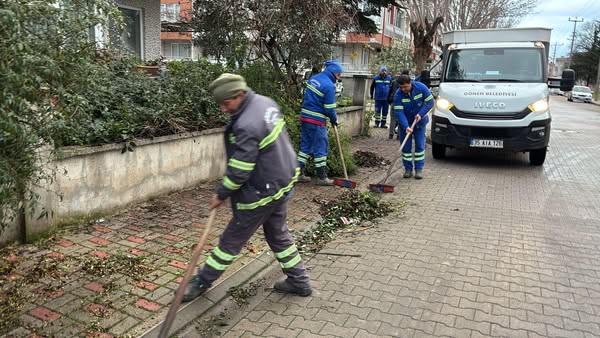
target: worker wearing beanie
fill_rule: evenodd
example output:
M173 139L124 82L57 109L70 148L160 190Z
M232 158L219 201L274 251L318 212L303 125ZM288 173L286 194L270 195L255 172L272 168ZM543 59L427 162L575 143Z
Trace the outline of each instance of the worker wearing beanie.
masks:
M299 182L310 182L311 178L306 175L305 170L307 162L312 155L314 162L318 177L317 185L333 185L333 180L329 179L326 172L328 149L328 134L326 125L328 119L333 125L337 125L335 82L340 79L343 69L341 64L335 60L326 61L324 71L310 78L307 82L303 105L300 115L301 125L301 143L298 155L298 164L301 170Z
M382 66L379 73L373 79L370 89L370 95L375 101L375 127L386 128L387 117L389 109L388 96L390 85L392 80L391 76L387 72L387 66Z
M286 222L287 214L287 203L299 175L299 170L296 165L296 155L289 139L282 114L280 109L272 99L256 94L248 88L244 79L238 75L225 73L208 86L221 110L232 117L225 131L225 139L227 162L225 175L210 203L209 210L218 207L230 197L233 216L220 238L219 243L187 287L184 296L184 301L189 301L203 294L234 260L246 243L262 224L266 240L287 277L275 283L274 290L308 297L312 292L303 262L291 236Z

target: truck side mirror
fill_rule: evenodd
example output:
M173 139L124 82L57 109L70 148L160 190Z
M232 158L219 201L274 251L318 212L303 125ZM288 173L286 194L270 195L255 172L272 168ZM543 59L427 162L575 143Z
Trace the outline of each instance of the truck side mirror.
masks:
M571 91L574 86L575 82L575 74L574 70L570 69L566 69L564 70L563 70L560 82L560 90L564 92Z
M428 70L423 70L420 75L420 77L419 81L428 87L432 86L431 85L431 80L430 71Z

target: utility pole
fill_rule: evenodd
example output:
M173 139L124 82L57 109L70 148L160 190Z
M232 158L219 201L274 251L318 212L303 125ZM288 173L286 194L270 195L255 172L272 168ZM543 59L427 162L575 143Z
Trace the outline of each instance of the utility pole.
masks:
M556 56L557 46L563 46L563 43L560 43L560 45L557 41L554 45L554 49L552 61L553 64L556 64Z
M576 31L576 27L578 22L583 22L583 18L579 20L576 18L572 20L570 17L569 20L570 22L574 22L574 26L572 39L571 44L570 55L568 64L567 68L570 68L571 66L573 54L573 49L575 38Z
M595 94L596 98L600 97L600 56L599 59L597 74L595 86L596 88ZM596 24L598 24L600 27L600 20L594 20ZM594 33L596 33L595 31Z
M556 56L557 46L561 46L564 44L562 43L555 42L554 46L554 50L552 60L552 72L551 76L557 76L556 72L558 67L557 68L556 60Z

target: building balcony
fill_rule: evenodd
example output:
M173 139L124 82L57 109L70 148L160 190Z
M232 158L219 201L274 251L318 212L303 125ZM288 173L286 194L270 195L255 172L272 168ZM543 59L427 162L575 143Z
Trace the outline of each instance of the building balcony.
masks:
M192 40L192 33L190 32L171 32L163 31L162 33L161 31L160 39L163 40L184 40L188 41Z
M342 64L344 71L343 75L370 75L371 73L369 66L369 64L355 63L342 63Z

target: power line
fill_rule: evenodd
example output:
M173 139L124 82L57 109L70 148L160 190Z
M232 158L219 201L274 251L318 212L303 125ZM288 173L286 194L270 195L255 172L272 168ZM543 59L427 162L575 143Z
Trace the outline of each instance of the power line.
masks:
M572 38L571 42L570 55L568 64L567 68L570 68L573 56L573 47L575 39L576 29L577 23L579 22L583 22L583 18L579 20L576 18L572 20L570 17L569 20L570 22L574 22L574 26Z

